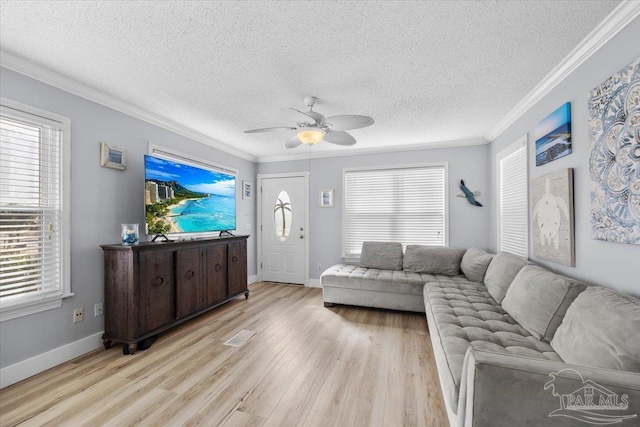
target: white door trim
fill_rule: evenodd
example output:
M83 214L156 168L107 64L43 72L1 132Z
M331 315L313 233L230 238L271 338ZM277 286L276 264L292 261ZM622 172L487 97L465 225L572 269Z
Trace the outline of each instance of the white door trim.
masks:
M309 286L309 251L310 243L309 212L310 208L309 203L309 181L310 171L302 171L300 172L264 174L257 174L257 214L257 264L258 280L262 282L262 268L259 268L263 262L262 245L262 194L262 180L267 179L280 178L303 177L305 181L305 197L304 195L305 211L304 219L305 241L304 282L305 286Z

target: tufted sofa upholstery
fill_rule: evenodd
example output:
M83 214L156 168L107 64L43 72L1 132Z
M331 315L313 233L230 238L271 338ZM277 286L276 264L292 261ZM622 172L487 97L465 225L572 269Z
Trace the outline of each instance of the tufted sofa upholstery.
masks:
M466 353L469 348L503 354L558 361L562 360L549 344L537 339L511 318L491 296L483 284L467 281L445 281L430 281L423 287L426 313L438 366L446 367L440 374L441 384L445 398L450 404L452 410L456 413L463 367Z

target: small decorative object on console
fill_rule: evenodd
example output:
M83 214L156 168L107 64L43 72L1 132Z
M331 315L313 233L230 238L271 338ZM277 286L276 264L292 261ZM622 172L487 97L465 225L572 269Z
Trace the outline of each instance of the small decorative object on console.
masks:
M132 223L130 224L121 224L121 236L123 245L135 245L139 244L139 223Z

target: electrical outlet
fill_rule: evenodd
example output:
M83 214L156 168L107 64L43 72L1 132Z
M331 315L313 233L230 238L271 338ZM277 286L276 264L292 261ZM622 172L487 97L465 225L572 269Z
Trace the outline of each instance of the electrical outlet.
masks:
M74 309L73 318L73 323L77 323L83 321L84 308L80 308L75 310Z
M99 303L94 305L94 317L98 317L103 315L103 303Z

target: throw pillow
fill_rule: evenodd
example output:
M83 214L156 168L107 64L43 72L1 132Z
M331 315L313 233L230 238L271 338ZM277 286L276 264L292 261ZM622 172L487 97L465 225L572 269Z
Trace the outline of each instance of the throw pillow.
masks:
M598 286L590 286L578 296L567 312L551 343L553 348L565 362L572 364L640 373L640 304L640 300L632 297L620 294L610 289Z
M403 249L401 243L393 242L370 242L363 242L362 250L360 260L360 266L363 267L385 270L402 270L403 260Z
M475 248L469 248L464 254L460 263L460 267L463 273L470 281L482 283L487 269L494 256L481 249Z
M529 263L526 259L506 252L499 252L493 259L489 265L484 278L484 283L489 293L497 303L501 303L505 296L509 287L521 268Z
M550 342L561 323L568 308L580 293L585 290L586 286L578 281L554 273L540 266L528 265L522 268L511 284L502 303L502 307L524 328L537 338L546 342Z
M460 271L460 264L462 257L466 249L447 247L416 245L408 245L406 249L403 264L403 270L416 273L442 274L451 276L458 275Z

